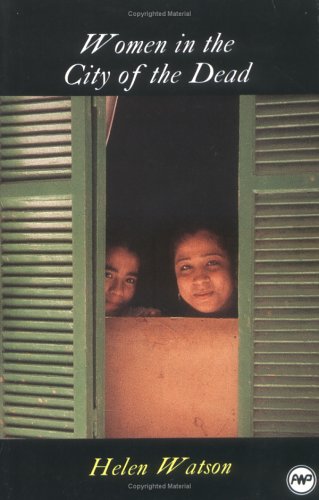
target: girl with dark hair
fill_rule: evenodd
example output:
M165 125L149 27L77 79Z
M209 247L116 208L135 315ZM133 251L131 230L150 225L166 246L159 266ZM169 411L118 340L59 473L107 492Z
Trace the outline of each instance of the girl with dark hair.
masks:
M121 315L127 308L132 301L135 295L140 267L140 260L137 254L131 251L126 246L113 246L106 251L105 274L105 311L106 315Z
M228 239L209 227L197 227L182 231L175 237L173 244L174 267L179 301L179 315L186 316L227 317L237 317L236 292L236 274L233 254L233 249L229 243Z
M114 238L106 253L105 268L105 314L108 316L156 316L160 315L160 311L156 309L147 307L137 307L135 303L137 288L141 273L141 267L142 259L136 248L123 240L118 238Z

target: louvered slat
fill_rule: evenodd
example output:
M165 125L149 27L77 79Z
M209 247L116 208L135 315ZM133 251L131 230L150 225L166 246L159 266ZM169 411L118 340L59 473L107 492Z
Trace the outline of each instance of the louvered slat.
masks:
M54 198L14 198L4 199L1 204L1 247L2 333L4 388L4 431L6 436L11 437L17 436L22 437L40 436L69 437L74 430L74 376L73 372L74 356L73 326L72 249L72 203L70 197L62 196ZM30 238L34 242L31 247L26 243ZM61 233L66 237L61 240Z
M71 144L71 99L64 97L36 97L22 96L20 97L1 97L0 134L0 158L1 162L0 181L6 182L27 180L71 178L72 155Z
M255 242L254 333L254 412L253 423L255 436L294 436L319 435L319 199L317 191L279 191L255 193Z

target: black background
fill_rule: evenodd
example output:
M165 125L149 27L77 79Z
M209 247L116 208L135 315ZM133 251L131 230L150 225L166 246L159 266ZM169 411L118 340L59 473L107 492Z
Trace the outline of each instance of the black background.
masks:
M0 89L2 94L17 95L59 94L90 95L95 92L90 85L68 86L64 80L65 71L76 62L112 70L115 76L119 71L133 69L142 62L154 67L168 61L173 69L183 67L185 78L177 85L151 86L147 78L139 79L130 94L219 93L252 93L317 92L319 87L318 58L318 0L201 0L197 2L193 0L151 0L70 0L66 2L59 0L31 0L27 2L20 0L1 0L1 74ZM93 54L79 54L89 33L119 33L124 40L167 40L171 48L184 31L187 38L198 40L197 49L191 54L183 55L170 53L128 56L116 55L106 47ZM194 87L186 83L194 71L194 63L205 58L199 49L208 36L222 32L224 39L234 39L236 43L231 54L208 54L206 59L218 67L245 68L251 60L254 64L249 83L244 84L214 84L210 81ZM128 16L128 10L192 10L192 17L156 17L140 19ZM123 87L115 81L102 88L100 94L124 94Z
M77 440L27 441L9 441L1 443L0 470L1 498L8 500L30 499L34 500L53 499L105 500L145 498L217 500L282 500L295 498L286 485L286 476L290 469L296 465L307 465L319 474L318 442L312 439L297 440L285 439L257 439L145 440ZM181 466L168 476L154 474L165 457L184 457L191 457L189 463L200 463L204 460L209 463L232 463L231 473L227 475L201 475L187 476ZM114 458L112 465L125 463L126 457L131 457L130 464L149 464L147 476L89 476L95 462L95 458L103 458L102 464L110 457ZM157 483L192 483L191 490L158 490L137 492L128 489L128 483L148 484ZM318 486L306 498L317 498Z

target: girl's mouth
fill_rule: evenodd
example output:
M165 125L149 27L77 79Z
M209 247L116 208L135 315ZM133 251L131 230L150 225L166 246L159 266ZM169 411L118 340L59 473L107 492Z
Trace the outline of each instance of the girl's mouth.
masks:
M200 298L204 298L211 297L214 293L214 292L210 290L211 291L207 291L197 292L193 294L195 296L193 297Z

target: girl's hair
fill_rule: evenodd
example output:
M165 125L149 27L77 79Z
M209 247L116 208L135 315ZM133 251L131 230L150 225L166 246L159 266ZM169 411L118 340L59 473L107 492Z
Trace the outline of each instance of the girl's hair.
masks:
M128 229L118 228L113 228L112 226L111 230L109 227L106 233L106 252L111 249L117 247L122 247L126 249L130 252L134 254L142 261L141 248L140 248L136 239L132 233Z

